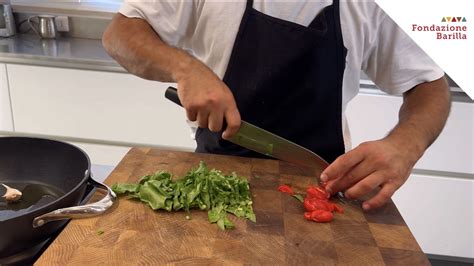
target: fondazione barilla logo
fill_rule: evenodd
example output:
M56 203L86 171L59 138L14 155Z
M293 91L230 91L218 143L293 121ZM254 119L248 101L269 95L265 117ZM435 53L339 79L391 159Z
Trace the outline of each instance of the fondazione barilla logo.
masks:
M425 25L412 24L412 31L417 32L432 32L434 37L439 40L464 40L468 38L467 34L468 28L465 22L467 21L466 17L442 17L441 23L437 24Z

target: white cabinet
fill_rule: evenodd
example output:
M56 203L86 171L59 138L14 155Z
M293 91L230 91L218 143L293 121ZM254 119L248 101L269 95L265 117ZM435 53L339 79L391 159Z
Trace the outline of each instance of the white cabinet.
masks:
M474 258L473 204L474 200L474 128L474 103L453 102L452 109L446 125L440 136L425 153L415 166L416 172L424 174L412 174L406 183L394 195L393 200L400 211L407 224L425 253L446 256ZM402 103L401 97L367 93L361 93L348 105L346 113L354 147L365 141L379 139L385 136L397 123L399 107Z
M12 118L10 98L9 89L8 78L5 64L0 64L0 131L13 131L13 122Z
M438 176L436 177L424 175L413 174L404 185L396 193L393 198L394 202L425 253L431 254L470 258L474 258L474 223L473 216L474 210L473 206L474 198L474 183L472 180L449 177Z
M162 146L171 149L175 148L193 150L196 144L190 137L190 131L185 121L185 111L165 98L164 93L169 84L144 80L129 74L30 66L20 65L8 65L8 71L15 127L16 131L21 132L94 140L90 143L113 142L120 142L123 146L142 145L149 145ZM112 164L125 152L119 148L110 147L110 159L106 158L107 153L99 155L96 161L91 155L93 163L100 161L102 165L108 161ZM90 151L98 151L95 146L89 145Z

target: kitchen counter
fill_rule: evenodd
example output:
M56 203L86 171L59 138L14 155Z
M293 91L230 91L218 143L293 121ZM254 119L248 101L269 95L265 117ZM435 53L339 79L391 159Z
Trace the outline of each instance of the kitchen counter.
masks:
M126 73L126 70L116 63L106 52L102 45L101 40L84 39L74 38L62 38L50 40L40 39L36 35L26 34L20 34L9 38L0 38L0 62L6 63L56 67L115 72L121 72Z

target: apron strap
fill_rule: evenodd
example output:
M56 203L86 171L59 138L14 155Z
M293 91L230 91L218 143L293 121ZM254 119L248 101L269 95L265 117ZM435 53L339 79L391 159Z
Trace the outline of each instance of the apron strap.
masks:
M253 8L253 0L247 0L246 9L249 10Z

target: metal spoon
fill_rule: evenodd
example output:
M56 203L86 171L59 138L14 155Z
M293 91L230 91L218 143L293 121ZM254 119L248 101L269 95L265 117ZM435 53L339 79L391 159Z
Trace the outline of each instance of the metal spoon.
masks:
M3 196L1 197L4 198L8 203L12 203L18 201L22 196L22 192L14 188L12 188L2 183L0 183L6 190Z

